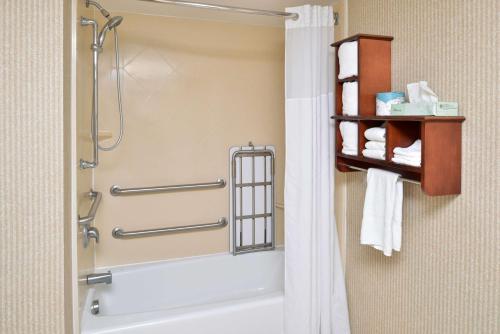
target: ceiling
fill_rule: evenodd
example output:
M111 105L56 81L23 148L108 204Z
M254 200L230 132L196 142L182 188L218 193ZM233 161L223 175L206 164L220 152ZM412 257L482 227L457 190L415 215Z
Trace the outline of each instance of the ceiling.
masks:
M149 15L155 15L221 21L233 22L258 25L282 26L285 19L274 17L223 12L215 10L191 8L166 4L154 3L136 0L101 0L99 1L109 12L125 12ZM334 3L337 0L208 0L189 0L202 3L243 7L255 9L276 10L283 11L288 7L299 6L305 4L318 4L325 5Z

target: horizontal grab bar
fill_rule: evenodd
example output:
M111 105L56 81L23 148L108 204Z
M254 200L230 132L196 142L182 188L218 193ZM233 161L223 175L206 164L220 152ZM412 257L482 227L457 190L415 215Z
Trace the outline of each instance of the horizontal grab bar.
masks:
M341 165L345 166L352 169L364 172L368 171L367 170L367 169L354 166L353 166L346 164L341 163ZM410 183L419 185L421 184L420 182L405 178L404 178L400 176L400 178L402 181Z
M94 221L96 213L101 201L102 195L100 192L90 191L88 194L91 199L93 199L93 201L89 211L88 215L84 217L79 216L78 223L81 225L88 225L92 223Z
M196 190L207 189L220 188L224 188L226 184L226 180L220 178L215 181L217 182L203 183L189 184L173 185L163 186L149 187L127 188L121 188L117 185L113 185L110 189L111 195L116 196L132 195L153 194L171 192L181 191Z
M132 231L125 232L121 227L117 227L112 230L112 236L117 239L128 239L154 236L168 234L187 232L221 228L225 227L227 224L227 219L224 217L215 222L216 223L201 224L182 226L163 228Z

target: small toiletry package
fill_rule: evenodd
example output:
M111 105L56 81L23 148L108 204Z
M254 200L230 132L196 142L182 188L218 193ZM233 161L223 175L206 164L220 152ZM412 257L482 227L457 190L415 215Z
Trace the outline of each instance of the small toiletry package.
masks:
M381 92L376 94L376 115L381 116L386 116L391 115L391 105L403 103L405 100L405 96L404 92Z
M458 116L458 102L417 102L415 103L407 103L395 104L391 105L390 114L394 116Z

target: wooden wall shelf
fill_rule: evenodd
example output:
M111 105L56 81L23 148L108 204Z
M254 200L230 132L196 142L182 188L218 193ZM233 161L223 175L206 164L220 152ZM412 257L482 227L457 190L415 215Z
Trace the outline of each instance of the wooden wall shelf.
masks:
M460 194L461 190L461 128L465 117L407 116L376 116L375 109L375 95L379 92L391 91L391 50L390 45L392 37L359 34L332 44L335 48L345 42L358 41L358 76L339 80L338 56L337 55L336 90L336 111L334 116L336 136L336 168L342 172L350 172L357 171L348 166L366 169L371 168L379 168L400 174L403 178L420 182L422 189L426 194L434 196ZM366 141L364 134L366 129L379 126L386 126L386 145L385 160L366 158L362 154ZM421 139L422 145L421 168L399 164L392 162L394 147L406 147L412 144L416 139ZM358 151L356 156L342 154L342 138L340 133L339 124L343 121L350 121L358 124ZM342 115L342 88L343 82L358 81L358 116L348 116Z

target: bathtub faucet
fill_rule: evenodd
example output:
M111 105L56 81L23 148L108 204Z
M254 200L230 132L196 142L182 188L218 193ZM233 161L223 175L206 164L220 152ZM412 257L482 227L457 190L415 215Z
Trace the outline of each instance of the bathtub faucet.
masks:
M111 271L109 271L105 273L98 273L90 274L86 276L86 281L87 285L93 285L102 283L111 284L112 282L112 275Z

